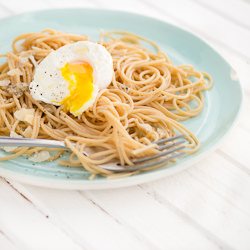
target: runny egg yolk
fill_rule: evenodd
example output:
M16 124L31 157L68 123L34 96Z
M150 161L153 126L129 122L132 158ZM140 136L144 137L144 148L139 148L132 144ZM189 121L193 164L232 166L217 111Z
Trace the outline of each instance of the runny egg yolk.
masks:
M64 64L66 65L60 69L61 72L63 77L69 84L68 88L70 92L68 96L67 96L62 100L61 105L63 105L65 110L75 114L76 116L79 115L77 112L85 103L91 99L94 88L93 83L93 69L88 63L81 61L77 61L79 62L68 63Z

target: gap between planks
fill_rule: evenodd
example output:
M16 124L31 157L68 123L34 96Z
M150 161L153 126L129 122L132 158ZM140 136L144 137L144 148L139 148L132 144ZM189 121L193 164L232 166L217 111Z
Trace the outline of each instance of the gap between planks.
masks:
M243 53L237 50L225 43L219 40L208 35L199 29L197 28L195 28L189 25L169 11L164 10L164 9L159 7L150 1L148 0L140 0L141 2L157 11L164 16L167 15L181 27L185 28L199 36L205 38L206 40L224 47L224 48L228 50L232 53L242 58L242 59L250 61L250 57L247 56ZM200 6L198 4L194 3L196 6ZM224 17L220 16L221 17L224 19L226 19ZM217 13L211 12L212 13L216 14Z
M121 225L126 228L127 232L128 231L137 237L140 241L145 242L150 246L150 249L159 249L150 241L141 234L137 229L133 228L133 226L128 225L123 221L119 219L112 215L95 201L88 196L87 192L82 193L82 191L80 191L81 195L95 206L104 213L110 215L115 222ZM6 180L9 185L20 195L21 195L23 199L32 204L34 208L38 210L42 215L50 218L50 222L53 217L48 211L46 212L43 211L36 202L32 201L32 198L28 196L30 195L28 193L22 192L26 190L20 190L20 185L15 185L15 186L10 182ZM204 236L204 234L206 230L199 230L200 233L206 238L214 244L220 249L225 249L220 247L223 245L224 246L221 242L217 241L216 242L214 241L212 235L211 237L206 234ZM195 223L196 222L191 223L189 222L193 219L190 218L190 220L186 220L186 223L190 224L189 226L194 227ZM61 227L63 225L57 223L51 222L57 226L64 232ZM177 217L181 216L177 212ZM199 229L196 225L195 230ZM142 191L146 193L145 189ZM226 248L230 250L232 248ZM155 199L152 196L153 200Z
M2 177L0 177L0 179L1 179L7 183L10 187L31 205L32 205L35 210L36 210L43 216L47 219L49 219L50 223L51 223L56 226L66 235L72 240L72 242L80 248L84 250L88 249L88 250L92 248L86 248L86 246L81 244L83 243L79 240L74 238L70 232L67 232L69 231L61 226L61 225L59 226L57 222L53 219L51 217L48 213L48 212L43 211L34 201L23 192L10 181ZM20 185L22 185L21 183Z
M205 237L209 240L216 244L221 250L235 250L235 249L231 247L226 243L222 241L224 240L219 239L216 235L211 232L203 227L203 226L199 224L195 221L188 215L183 212L175 206L169 202L162 196L159 194L155 192L153 192L146 187L147 188L143 187L147 185L138 185L141 189L145 191L146 193L156 201L161 204L168 207L170 209L175 213L179 215L183 220L187 221L194 227L198 230L202 232Z
M14 183L1 177L6 183L24 199L28 202L40 213L47 218L51 220L49 221L56 226L69 237L72 241L83 249L93 250L95 249L86 242L81 242L84 240L78 238L77 235L73 235L73 230L68 230L67 223L59 223L57 219L56 220L54 214L50 212L52 211L49 211L42 206L37 199L36 197L35 201L32 197L33 195L28 191L26 189L22 184ZM125 224L120 222L119 219L116 218L110 214L98 204L92 200L86 195L80 192L78 192L81 196L91 204L98 208L103 214L107 215L117 224L123 227L127 233L137 236L135 237L144 244L145 242L149 249L151 249L160 250L151 242L147 239L142 236L138 231L134 230L131 228L124 226ZM63 192L63 189L59 191ZM43 210L47 210L46 212Z
M88 195L88 191L78 191L79 194L90 202L95 206L101 211L109 216L113 220L117 223L121 225L122 227L126 228L126 230L133 233L136 237L137 238L141 241L146 243L150 248L151 249L158 249L154 243L150 241L146 238L142 236L140 232L133 227L127 224L123 221L117 218L113 215L110 213L96 202Z
M196 228L197 229L203 233L206 238L213 241L220 249L233 249L229 247L228 247L226 243L225 243L219 239L212 233L208 231L204 228L196 223L195 221L188 217L188 215L185 216L177 210L175 213L182 218L186 218L186 222L190 223L191 221L191 226ZM31 202L34 207L35 208L39 210L43 215L47 215L48 213L43 212L40 208L38 208L36 204L32 202L28 195L23 192L19 191L17 187L12 185L12 188L16 191L25 199L29 202ZM99 208L103 213L110 215L110 213L104 209L98 204L90 198L84 194L81 195L83 195L85 199L87 199L93 204ZM135 230L129 226L128 229L134 233L136 233L136 236L140 238L140 240L146 241L145 240L145 238L144 238ZM113 220L117 223L122 224L123 227L126 223L120 221L120 220L113 216L111 216ZM152 245L150 246L152 246L154 250L156 248L149 242L147 243ZM148 191L142 190L147 193L147 195L150 193L146 192ZM153 200L154 199L156 197L152 196Z
M250 25L246 24L248 23L244 23L231 16L226 13L215 7L210 4L208 4L214 1L209 2L209 3L204 1L198 0L191 0L195 3L199 5L205 9L210 11L211 12L215 13L219 16L224 17L222 18L226 19L231 22L234 23L240 27L244 28L245 29L249 32L250 28Z
M162 15L162 16L166 16L166 14L175 22L179 23L179 25L193 31L197 34L199 35L199 34L207 40L224 47L232 53L233 53L245 60L250 60L250 57L244 56L246 55L242 53L229 46L228 44L223 43L223 42L211 37L198 29L186 24L185 22L181 20L171 13L161 8L154 4L150 1L146 0L138 0L142 5L147 6L150 8L152 8ZM105 8L108 3L108 2L104 4L103 2L98 0L94 0L94 6L92 7L98 7ZM1 9L1 6L12 13L14 13L14 10L9 9L6 5L1 4L0 7ZM195 5L200 6L197 2L193 2ZM226 18L220 15L220 17L227 20ZM45 1L47 2L51 5L51 1ZM52 6L58 6L56 5L58 4ZM73 4L72 7L74 7ZM213 12L213 13L217 14L214 12Z
M9 237L4 231L0 229L0 233L3 237L10 245L13 249L18 249L16 245Z
M250 176L250 168L247 167L236 159L230 156L227 152L223 151L220 149L218 149L217 152L220 156L224 158L228 161L232 163L233 163L234 166L238 168L245 173Z
M0 3L0 9L7 12L9 14L15 14L16 12L12 9L11 9L2 3Z

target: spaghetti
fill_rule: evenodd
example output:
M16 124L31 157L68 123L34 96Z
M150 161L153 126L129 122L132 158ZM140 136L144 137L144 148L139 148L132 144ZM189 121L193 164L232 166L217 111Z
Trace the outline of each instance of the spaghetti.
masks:
M70 148L71 154L68 160L58 160L58 164L75 167L83 167L92 174L91 178L98 174L108 177L116 175L110 171L102 169L97 165L109 162L118 158L122 165L132 165L131 159L140 156L148 156L158 152L153 141L174 136L177 133L185 134L188 141L187 149L188 153L196 152L200 146L199 142L193 133L178 122L197 116L202 111L204 104L203 91L212 87L212 79L208 74L194 70L193 66L189 65L175 66L156 44L137 35L126 32L113 32L101 33L100 43L105 46L112 56L113 60L114 73L112 81L109 87L100 91L92 107L87 110L80 117L76 117L64 112L62 107L58 107L34 100L30 94L28 88L29 84L33 79L35 68L50 52L70 43L83 40L88 40L88 36L71 34L48 29L38 33L29 33L18 36L12 43L13 51L1 56L7 58L7 62L0 66L0 135L9 135L14 132L24 137L61 140ZM23 154L30 155L46 149L42 148L22 148L13 149L13 154L0 158L0 160L8 160ZM15 116L15 112L24 108L29 109L35 109L32 123L21 121ZM152 45L156 51L156 54L142 46L142 40ZM88 157L81 153L85 148L94 148L95 152ZM58 154L46 160L56 160L64 150L57 150ZM139 172L135 171L125 175L131 175ZM193 109L191 106L191 102L195 104Z

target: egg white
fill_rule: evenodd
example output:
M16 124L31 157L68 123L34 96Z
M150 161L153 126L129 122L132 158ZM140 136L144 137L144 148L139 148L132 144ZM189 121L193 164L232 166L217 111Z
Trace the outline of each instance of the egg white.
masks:
M63 99L70 94L69 86L69 82L64 79L60 70L66 63L81 61L88 62L93 69L93 82L94 90L90 100L88 101L78 110L76 115L83 112L91 106L92 106L99 90L108 87L112 79L113 73L113 61L111 56L104 46L90 41L80 41L75 43L66 45L55 51L52 51L36 68L33 81L30 84L30 93L35 100L43 101L43 102L56 105L60 105Z

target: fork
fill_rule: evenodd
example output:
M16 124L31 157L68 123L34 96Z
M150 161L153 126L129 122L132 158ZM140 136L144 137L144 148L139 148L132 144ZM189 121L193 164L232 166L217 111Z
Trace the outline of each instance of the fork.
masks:
M186 152L178 152L185 148L184 144L186 141L180 139L186 136L182 134L180 135L152 142L153 144L157 144L157 148L160 152L160 153L148 157L140 158L133 159L132 161L134 165L130 166L127 165L123 166L118 162L114 162L98 165L98 167L115 172L126 172L143 169L149 168L158 165L162 164L180 157L186 154ZM18 138L4 137L0 135L0 146L14 146L37 147L43 147L69 149L63 141L52 140L44 139ZM82 152L87 156L88 156L87 152Z

